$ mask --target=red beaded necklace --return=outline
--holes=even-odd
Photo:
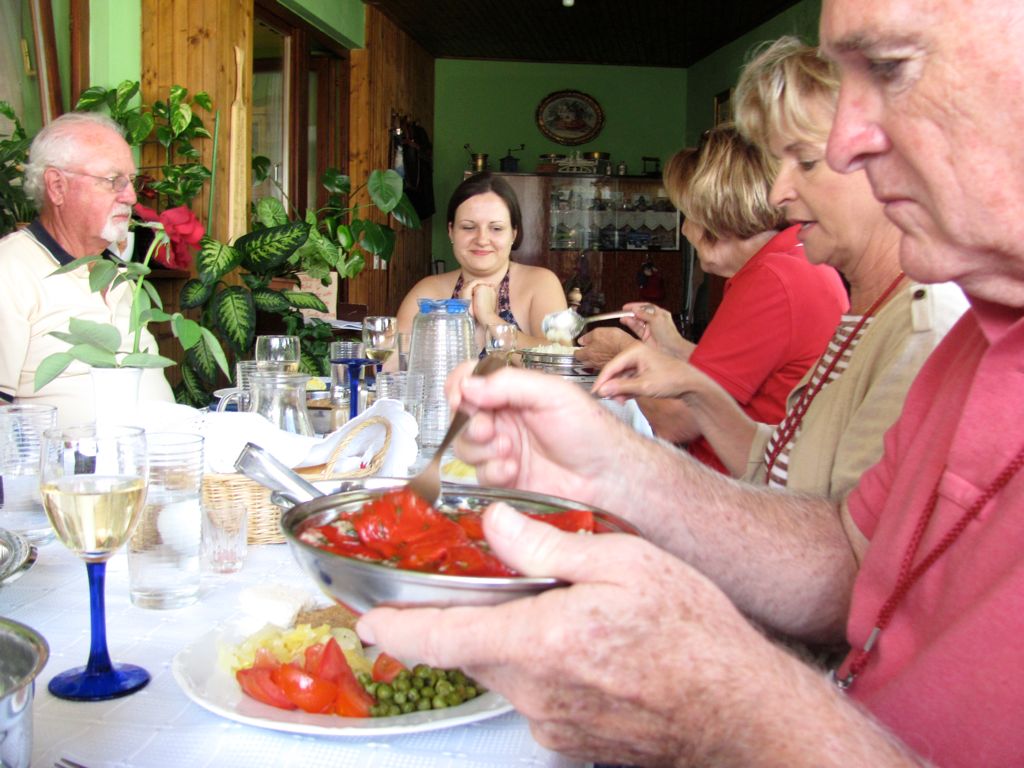
[[[766,477],[770,477],[773,468],[781,452],[788,445],[799,428],[806,413],[814,399],[829,381],[829,377],[867,322],[893,292],[904,278],[902,270],[861,317],[851,332],[842,343],[834,356],[816,383],[805,388],[793,408],[787,416],[785,427],[778,432],[777,440],[766,461]]]
[[[976,518],[984,506],[1011,480],[1024,464],[1024,446],[927,555],[914,567],[913,562],[925,533],[937,506],[939,485],[938,481],[916,525],[901,562],[898,578],[888,598],[880,609],[871,632],[862,649],[855,651],[849,665],[847,676],[839,678],[833,671],[832,679],[841,690],[847,690],[866,667],[880,634],[889,624],[894,614],[911,588],[919,579],[957,540],[970,522]]]

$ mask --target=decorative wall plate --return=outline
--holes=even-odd
[[[564,145],[581,145],[593,140],[600,132],[603,126],[604,118],[603,110],[594,98],[584,93],[572,90],[564,90],[549,94],[541,101],[536,110],[536,119],[539,130],[549,139]]]

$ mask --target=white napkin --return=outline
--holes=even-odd
[[[414,418],[406,412],[399,401],[382,400],[325,438],[306,437],[282,431],[261,415],[243,412],[213,412],[205,414],[200,432],[205,438],[206,470],[213,473],[233,473],[235,461],[245,444],[251,442],[263,448],[285,465],[293,468],[323,464],[328,460],[337,444],[357,425],[374,416],[381,416],[390,422],[392,429],[391,444],[378,475],[407,475],[409,466],[415,461],[418,449],[416,445],[417,425]],[[358,434],[329,472],[335,474],[352,472],[371,460],[383,444],[385,431],[383,426],[373,426]]]

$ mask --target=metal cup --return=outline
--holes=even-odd
[[[48,646],[44,638],[32,629],[18,622],[0,616],[0,765],[11,768],[28,768],[31,762],[33,741],[32,707],[34,695],[34,681],[46,664],[49,656]]]

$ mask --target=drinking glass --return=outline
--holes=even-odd
[[[54,532],[46,517],[39,493],[39,469],[40,449],[43,432],[57,425],[57,410],[55,406],[31,404],[0,405],[0,527],[22,534],[34,544],[46,544],[54,538]]]
[[[381,369],[383,363],[397,351],[398,339],[397,317],[379,316],[368,316],[363,320],[362,337],[365,356],[377,362],[377,370]]]
[[[300,341],[298,336],[268,335],[257,336],[255,350],[255,357],[258,369],[291,373],[298,373],[300,362]]]
[[[518,327],[513,324],[491,324],[486,327],[485,348],[486,354],[502,353],[507,354],[515,351],[516,346]]]
[[[131,664],[112,664],[107,648],[104,591],[106,561],[124,544],[139,517],[146,496],[147,458],[145,432],[136,427],[99,427],[91,425],[51,429],[44,432],[40,463],[40,491],[47,515],[61,542],[86,562],[90,594],[91,644],[87,666],[73,668],[55,676],[47,686],[54,696],[72,700],[103,700],[127,695],[145,686],[151,677],[145,669]]]
[[[329,349],[332,366],[332,386],[340,386],[340,379],[336,367],[343,366],[347,374],[349,397],[349,418],[351,419],[358,415],[359,397],[359,382],[363,367],[374,364],[375,360],[369,358],[365,353],[364,345],[357,342],[346,341],[342,342],[332,342]]]

